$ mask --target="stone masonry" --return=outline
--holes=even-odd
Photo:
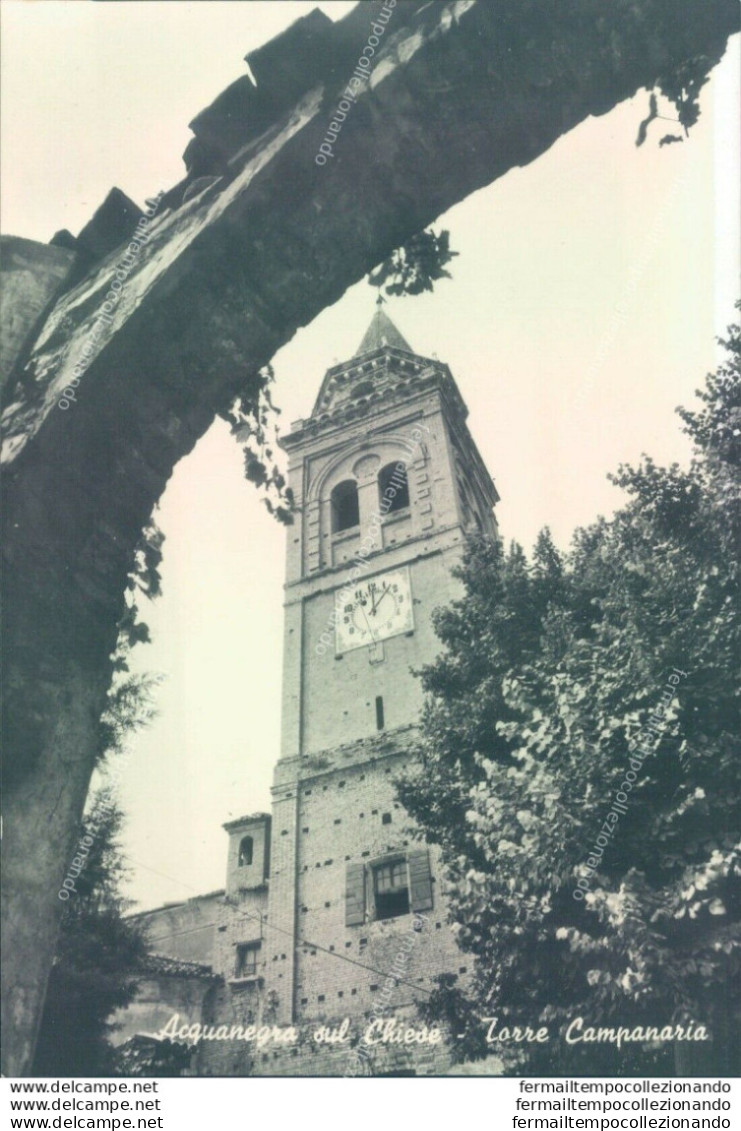
[[[420,1029],[416,1003],[434,989],[436,976],[447,972],[466,980],[470,961],[458,950],[447,916],[444,880],[436,849],[422,842],[396,798],[395,778],[414,764],[422,693],[412,670],[433,659],[439,648],[430,614],[460,593],[451,572],[469,532],[498,536],[492,510],[498,496],[468,430],[465,407],[447,365],[414,353],[379,306],[357,355],[328,372],[309,421],[297,421],[284,441],[298,514],[287,535],[282,750],[275,771],[272,815],[257,813],[229,823],[226,886],[207,958],[223,982],[204,1005],[203,1022],[215,1025],[275,1024],[296,1027],[296,1043],[258,1048],[233,1041],[200,1043],[197,1067],[202,1073],[293,1075],[429,1074],[444,1071],[448,1060],[444,1045],[396,1045],[365,1038],[368,1025],[392,1020]],[[351,638],[383,607],[383,623],[361,643]],[[335,1044],[315,1039],[323,1027],[342,1036]],[[404,610],[402,591],[407,577],[413,610]],[[350,635],[342,637],[336,608]],[[391,469],[396,487],[385,487]]]
[[[59,921],[58,889],[76,840],[98,746],[98,723],[111,677],[110,661],[135,547],[176,463],[283,343],[390,253],[467,195],[537,158],[565,133],[702,55],[715,64],[739,23],[735,0],[633,0],[524,3],[519,0],[399,0],[331,163],[322,169],[313,160],[382,3],[360,4],[335,24],[315,12],[248,56],[257,87],[243,75],[193,120],[184,179],[158,197],[156,214],[115,303],[107,297],[119,279],[137,209],[116,189],[77,238],[59,232],[55,247],[77,256],[68,275],[63,253],[58,274],[40,244],[23,262],[35,261],[34,278],[3,297],[3,323],[11,327],[4,423],[4,703],[3,1070],[8,1076],[29,1072]],[[75,411],[60,412],[58,403],[74,379]],[[340,560],[347,545],[324,538],[321,545]]]

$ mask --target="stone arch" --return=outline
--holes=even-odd
[[[361,457],[375,455],[379,457],[379,466],[392,461],[407,460],[413,455],[417,458],[426,459],[426,450],[423,444],[414,445],[408,434],[401,432],[386,432],[378,435],[350,441],[327,463],[310,483],[306,495],[307,502],[325,502],[335,482],[344,477],[343,466],[347,464],[348,474],[354,474],[353,469]],[[351,457],[357,457],[355,465],[350,463]],[[388,454],[381,455],[382,450]]]
[[[655,78],[657,54],[666,74],[700,54],[716,65],[738,23],[734,0],[681,1],[677,13],[658,3],[607,8],[597,32],[580,5],[563,5],[515,40],[504,65],[509,75],[531,74],[533,57],[542,60],[537,84],[491,80],[491,59],[501,56],[500,28],[487,0],[466,3],[410,6],[377,57],[383,63],[357,101],[366,126],[341,134],[342,161],[323,171],[313,161],[326,129],[322,91],[332,89],[337,60],[344,57],[348,25],[340,20],[308,70],[293,74],[292,84],[270,92],[270,73],[286,73],[252,53],[260,90],[276,96],[276,116],[250,135],[250,115],[225,115],[220,100],[193,123],[197,139],[212,132],[230,166],[229,178],[188,199],[183,181],[167,192],[126,283],[126,300],[101,319],[118,261],[111,253],[57,299],[23,358],[22,376],[11,389],[5,416],[5,656],[5,750],[8,781],[5,795],[4,1074],[28,1073],[61,911],[57,893],[73,845],[98,748],[98,724],[111,674],[110,659],[133,550],[174,467],[245,384],[244,376],[267,364],[283,344],[389,254],[469,194],[547,151],[568,130],[630,97]],[[72,410],[60,411],[59,401],[68,387],[76,393]],[[96,328],[95,347],[81,372],[75,370]],[[236,136],[219,137],[218,122],[236,122]],[[446,89],[446,114],[438,115],[440,87]],[[394,178],[388,176],[388,153],[394,153]],[[355,215],[362,183],[362,223]],[[364,22],[360,5],[347,19]],[[438,123],[431,145],[428,122]]]

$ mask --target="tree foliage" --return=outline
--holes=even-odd
[[[137,971],[148,947],[136,923],[125,915],[129,905],[119,890],[128,871],[117,843],[124,818],[115,797],[113,784],[107,784],[91,797],[67,878],[74,875],[74,887],[64,902],[57,946],[49,981],[33,1066],[33,1074],[58,1076],[107,1075],[120,1072],[120,1066],[109,1040],[112,1030],[110,1014],[131,1003],[137,991]],[[133,644],[149,637],[129,630],[136,625],[136,604],[129,599],[119,630],[118,646],[114,658],[114,677],[98,727],[98,764],[123,753],[130,738],[154,719],[153,693],[162,678],[151,674],[129,674],[128,660]],[[130,590],[140,590],[151,598],[159,593],[159,549],[162,538],[154,524],[146,530],[130,581]]]
[[[105,709],[99,723],[99,762],[109,756],[122,753],[125,748],[128,738],[153,721],[157,714],[154,704],[154,692],[163,680],[161,676],[149,673],[138,673],[117,676],[108,692]]]
[[[111,1074],[114,1066],[113,1051],[109,1041],[112,1030],[110,1013],[129,1004],[137,991],[136,970],[146,952],[145,942],[136,922],[124,916],[128,905],[119,892],[126,870],[117,844],[123,816],[109,788],[98,792],[90,806],[81,835],[92,839],[85,862],[64,909],[55,958],[52,966],[32,1074],[44,1076],[94,1076]]]
[[[640,124],[635,146],[643,145],[648,135],[648,128],[654,120],[674,121],[682,127],[683,134],[666,134],[661,137],[658,143],[660,147],[679,142],[683,142],[692,127],[697,124],[701,114],[700,103],[700,92],[710,78],[710,74],[715,63],[706,55],[698,55],[687,59],[670,73],[659,78],[649,96],[649,114]],[[659,113],[657,92],[668,101],[671,112],[677,114],[676,118],[666,116]]]
[[[292,492],[275,460],[275,447],[277,443],[277,430],[275,418],[281,412],[272,401],[271,388],[275,379],[273,366],[267,365],[257,373],[251,374],[245,384],[244,390],[231,402],[229,409],[221,415],[229,423],[233,435],[243,448],[245,477],[258,488],[264,490],[263,501],[270,514],[286,526],[293,523],[294,503]]]
[[[433,291],[435,282],[443,278],[452,278],[446,266],[458,253],[450,250],[449,233],[446,229],[438,234],[432,229],[418,233],[406,244],[394,251],[392,255],[370,273],[368,281],[372,286],[385,289],[385,294],[395,296],[413,295]]]
[[[161,576],[159,571],[162,559],[162,545],[165,537],[153,517],[143,531],[135,551],[126,586],[124,611],[118,623],[118,635],[117,648],[113,661],[114,672],[128,671],[127,656],[131,648],[138,643],[150,643],[150,636],[147,624],[139,620],[139,609],[135,599],[139,594],[151,600],[161,595]]]
[[[689,469],[657,467],[648,457],[637,468],[621,467],[614,478],[628,499],[612,519],[576,532],[570,552],[562,556],[544,530],[529,562],[521,549],[481,540],[470,543],[458,573],[466,595],[435,617],[443,652],[420,676],[427,694],[420,769],[399,782],[400,799],[431,841],[440,844],[451,890],[451,910],[459,944],[476,957],[473,985],[441,984],[427,1011],[448,1018],[497,1016],[502,1024],[548,1024],[553,1034],[577,1015],[595,1025],[668,1025],[693,1019],[714,1033],[712,1070],[720,1071],[729,1028],[728,992],[738,975],[741,890],[738,841],[741,745],[738,584],[741,520],[741,331],[733,326],[726,341],[730,358],[700,391],[700,411],[678,410],[695,451]],[[616,1071],[627,1065],[611,1046],[568,1046],[553,1040],[530,1059],[532,1070]],[[601,851],[594,847],[639,750],[638,767],[625,807]],[[666,1070],[665,1048],[630,1050],[638,1070]],[[470,1039],[457,1042],[454,1055],[476,1057],[485,1051],[471,1024]]]
[[[98,724],[98,764],[108,756],[122,753],[129,737],[152,722],[157,713],[154,704],[154,692],[163,677],[152,673],[130,673],[129,660],[132,648],[137,644],[150,642],[149,628],[140,618],[135,594],[142,594],[150,601],[161,594],[161,579],[159,569],[162,558],[163,535],[153,519],[143,532],[128,579],[123,616],[119,619],[117,646],[113,656],[113,679],[107,694],[105,707]]]
[[[186,1044],[170,1041],[164,1042],[138,1035],[131,1038],[117,1049],[115,1065],[116,1074],[122,1076],[167,1078],[184,1076],[190,1067],[193,1057],[192,1048]]]

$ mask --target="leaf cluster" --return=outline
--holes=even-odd
[[[450,235],[447,229],[437,234],[432,228],[418,233],[370,273],[368,281],[372,287],[384,288],[386,295],[397,296],[414,295],[434,291],[434,283],[443,278],[452,278],[446,266],[458,253],[450,250]]]
[[[401,801],[442,853],[457,941],[476,958],[474,983],[462,993],[473,1015],[497,1015],[503,1023],[560,1026],[579,1014],[599,1025],[677,1023],[690,1017],[712,1026],[727,1009],[727,987],[740,972],[741,858],[739,847],[741,716],[738,556],[741,516],[741,337],[734,326],[726,342],[730,360],[706,381],[699,411],[679,410],[695,450],[690,469],[657,467],[648,457],[637,467],[621,467],[614,478],[628,499],[613,517],[576,532],[569,552],[562,555],[544,530],[529,561],[519,547],[473,539],[458,572],[465,595],[435,617],[443,652],[420,675],[426,696],[420,766],[397,783]],[[595,844],[629,771],[635,773],[627,805],[601,849]],[[480,1055],[474,1040],[459,1042],[458,1055]],[[609,1070],[601,1050],[588,1062],[595,1071]],[[451,1010],[450,987],[441,987],[441,1013]],[[568,1070],[587,1070],[574,1053]]]
[[[229,424],[232,434],[243,448],[245,477],[258,488],[264,491],[263,502],[270,514],[284,525],[292,525],[295,508],[293,494],[275,460],[275,447],[277,443],[277,430],[275,418],[280,412],[272,400],[271,389],[275,379],[274,370],[270,364],[255,373],[250,374],[241,391],[222,415]]]
[[[716,61],[702,54],[687,59],[669,73],[659,77],[649,97],[649,114],[640,124],[636,145],[640,146],[645,142],[650,124],[656,119],[667,120],[664,115],[659,115],[656,90],[667,99],[677,116],[676,120],[683,130],[683,134],[664,134],[659,141],[659,147],[682,142],[700,118],[700,91],[709,80],[711,71]]]

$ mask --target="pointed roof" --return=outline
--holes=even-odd
[[[384,395],[389,388],[398,386],[400,380],[408,382],[412,375],[417,375],[431,366],[440,368],[440,364],[417,355],[382,308],[383,299],[379,296],[376,311],[356,353],[347,361],[334,365],[326,372],[312,412],[312,419],[346,409],[355,404],[363,404],[369,395]]]
[[[410,353],[414,352],[392,321],[384,312],[381,304],[383,300],[379,297],[379,302],[370,324],[354,356],[359,357],[363,355],[385,347],[400,349]]]

